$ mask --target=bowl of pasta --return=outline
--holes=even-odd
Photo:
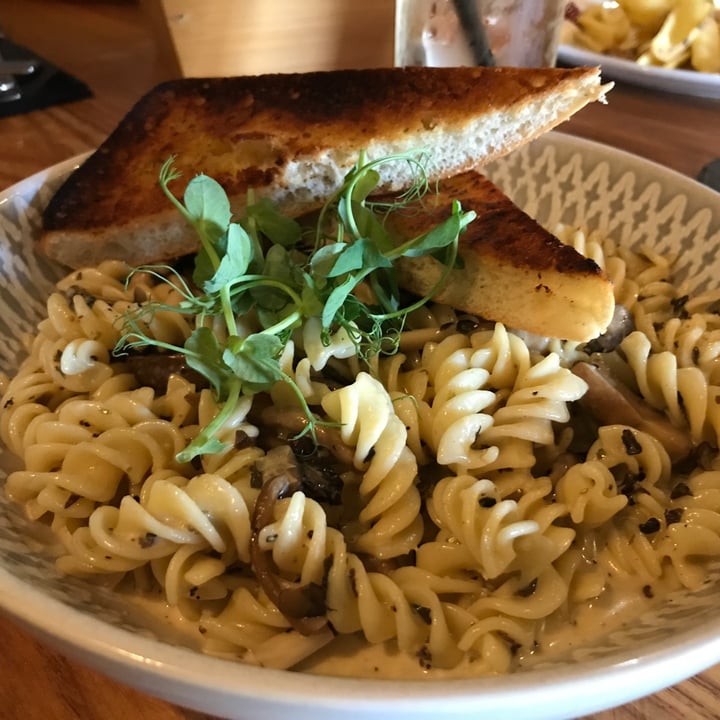
[[[605,270],[632,326],[611,348],[535,336],[430,305],[407,320],[413,344],[364,368],[338,337],[314,346],[327,360],[325,373],[309,373],[291,360],[283,368],[328,431],[343,427],[342,447],[316,493],[295,491],[264,498],[261,472],[272,452],[257,445],[257,418],[243,401],[214,429],[233,438],[215,452],[183,460],[182,451],[219,412],[210,389],[198,391],[187,377],[172,373],[161,391],[112,356],[119,338],[117,318],[155,298],[165,304],[153,316],[137,315],[135,329],[170,345],[188,320],[166,310],[178,288],[157,272],[133,274],[113,263],[69,274],[33,253],[42,208],[78,159],[49,169],[7,190],[0,200],[0,371],[3,492],[0,507],[0,607],[40,637],[123,682],[176,703],[227,718],[486,718],[561,719],[606,709],[673,684],[720,661],[720,376],[718,372],[720,195],[681,175],[619,151],[553,131],[487,168],[488,176],[522,208]],[[582,364],[610,367],[643,402],[652,417],[590,424],[577,409],[592,380],[572,370]],[[291,405],[287,387],[274,387],[264,400],[263,418]],[[315,591],[322,591],[329,621],[317,622]],[[470,435],[468,461],[456,449]]]

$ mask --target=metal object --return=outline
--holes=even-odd
[[[701,170],[698,175],[697,180],[714,190],[720,192],[720,158],[708,162]]]
[[[0,73],[0,102],[5,102],[19,99],[21,96],[17,83],[13,75],[8,73]]]
[[[13,60],[0,59],[0,75],[29,75],[35,72],[39,66],[39,62],[35,59]]]
[[[0,69],[0,102],[7,102],[19,100],[21,96],[20,90],[13,74],[8,71]],[[4,39],[5,35],[0,27],[0,40]],[[0,55],[0,64],[5,62],[1,53]]]

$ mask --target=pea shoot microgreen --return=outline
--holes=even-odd
[[[384,222],[388,214],[421,198],[429,189],[423,153],[406,153],[369,161],[363,152],[340,188],[321,208],[312,236],[315,245],[308,250],[307,229],[294,219],[283,216],[271,202],[249,194],[244,216],[235,222],[228,198],[220,184],[203,173],[189,180],[181,202],[168,187],[180,177],[171,156],[160,169],[159,182],[163,192],[196,231],[200,242],[192,277],[193,290],[175,269],[160,266],[138,267],[132,272],[148,272],[174,285],[183,299],[175,306],[151,301],[126,314],[124,332],[115,349],[118,354],[150,346],[184,354],[188,366],[208,379],[220,407],[218,414],[178,456],[180,462],[188,462],[198,455],[219,452],[225,447],[216,436],[242,396],[270,390],[276,382],[285,382],[293,389],[308,420],[305,431],[314,436],[318,421],[293,379],[283,371],[279,358],[292,333],[311,317],[321,319],[323,342],[329,343],[331,334],[344,327],[361,359],[395,351],[406,314],[429,301],[458,261],[458,238],[476,214],[464,211],[456,200],[446,221],[415,238],[397,240]],[[444,273],[430,293],[405,306],[394,272],[394,261],[401,257],[417,257],[431,254],[444,265]],[[145,332],[146,320],[159,310],[182,313],[194,318],[194,330],[181,348],[156,340]],[[410,164],[416,181],[402,194],[380,203],[371,196],[380,183],[382,165],[401,161]],[[243,334],[237,320],[251,311],[257,319],[258,331]],[[355,292],[362,283],[369,289],[372,303],[363,302]],[[210,321],[220,319],[225,325],[222,336],[212,331]]]

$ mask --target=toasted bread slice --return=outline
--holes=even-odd
[[[465,268],[453,271],[434,299],[470,313],[539,335],[586,342],[604,332],[613,316],[614,300],[612,284],[597,264],[563,243],[521,210],[489,180],[477,172],[470,171],[442,181],[437,194],[425,196],[426,214],[416,210],[398,211],[390,216],[390,226],[400,237],[414,237],[448,218],[453,198],[459,200],[464,210],[474,210],[478,215],[460,238],[460,252]],[[442,265],[434,258],[402,258],[397,262],[399,286],[420,295],[427,294],[442,276]]]
[[[271,197],[290,214],[324,200],[338,188],[363,149],[372,159],[415,149],[428,150],[430,177],[447,177],[494,159],[555,126],[589,102],[602,98],[608,86],[601,86],[598,68],[555,69],[479,68],[390,68],[228,78],[178,80],[162,84],[141,99],[98,150],[67,180],[47,206],[39,250],[71,268],[94,264],[106,258],[122,259],[132,264],[171,259],[196,250],[197,238],[160,190],[157,177],[162,163],[173,154],[186,182],[196,173],[206,173],[224,185],[236,213],[242,210],[249,187],[255,189],[256,197]],[[407,163],[397,162],[382,181],[388,189],[403,187],[411,179]],[[185,187],[179,180],[172,189],[180,195]]]

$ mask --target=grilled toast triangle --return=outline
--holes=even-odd
[[[449,217],[452,199],[459,200],[464,211],[473,210],[478,214],[460,237],[460,255],[464,263],[463,269],[453,271],[434,299],[486,319],[502,322],[510,328],[528,331],[538,335],[584,342],[603,334],[612,319],[615,304],[612,284],[598,265],[558,239],[520,209],[489,180],[478,172],[470,171],[439,182],[438,193],[425,196],[425,212],[401,210],[389,216],[390,229],[401,237],[415,237]],[[419,295],[426,295],[441,277],[443,266],[431,256],[414,258],[401,257],[396,264],[400,286]]]
[[[249,190],[278,202],[284,212],[295,215],[323,201],[337,189],[363,149],[372,159],[414,149],[427,149],[431,178],[449,177],[498,157],[554,127],[591,101],[602,99],[609,86],[602,86],[598,68],[389,68],[227,78],[185,79],[162,84],[143,97],[99,148],[61,186],[45,210],[38,250],[62,264],[75,268],[95,264],[107,258],[122,259],[133,265],[169,260],[196,250],[197,236],[164,196],[158,184],[159,168],[173,154],[186,182],[196,173],[210,174],[224,186],[235,212],[242,211]],[[388,190],[403,187],[410,179],[408,164],[399,161],[382,181]],[[172,188],[181,195],[184,181],[178,181]]]

